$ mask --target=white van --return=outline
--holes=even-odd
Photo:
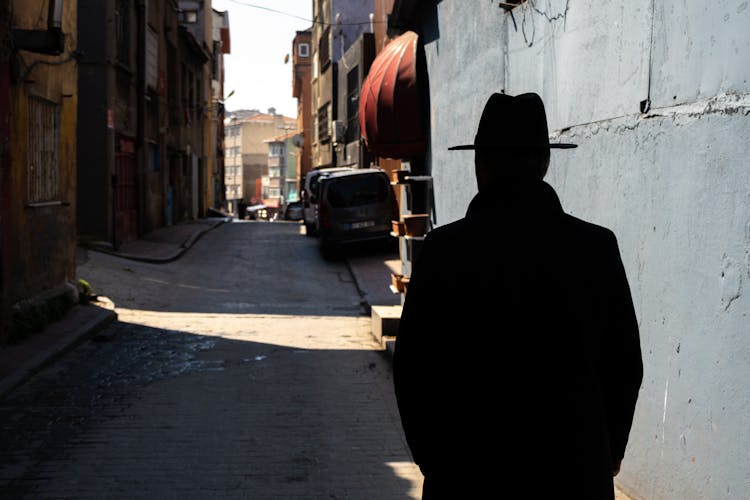
[[[321,175],[327,175],[331,173],[345,171],[354,170],[349,167],[331,167],[327,168],[321,168],[312,170],[306,174],[301,193],[303,204],[303,219],[307,236],[313,236],[317,234],[316,230],[317,222],[317,208],[318,204],[317,195],[319,179]]]

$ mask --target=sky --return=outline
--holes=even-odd
[[[297,113],[297,101],[292,96],[292,42],[297,31],[309,29],[312,25],[312,0],[212,0],[212,7],[217,11],[229,11],[229,21],[231,52],[225,56],[225,105],[228,110],[255,109],[265,112],[273,106],[279,114],[295,118]],[[289,62],[284,64],[285,54],[289,54]]]

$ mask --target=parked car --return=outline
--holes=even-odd
[[[318,193],[319,198],[317,231],[320,239],[320,247],[324,257],[336,255],[345,245],[357,242],[387,239],[391,238],[391,221],[397,217],[398,209],[393,189],[386,173],[379,168],[367,168],[331,173],[320,178]]]
[[[287,204],[284,214],[284,219],[286,220],[299,221],[303,219],[303,206],[301,201],[295,201]]]
[[[303,204],[303,219],[307,236],[312,236],[316,235],[317,219],[317,208],[318,202],[317,197],[318,187],[318,183],[321,176],[336,172],[347,171],[354,170],[349,167],[331,167],[312,170],[306,174],[303,187],[301,191]]]

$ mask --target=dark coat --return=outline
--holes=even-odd
[[[416,260],[406,296],[394,350],[394,382],[403,428],[414,459],[426,477],[425,488],[462,492],[457,498],[475,498],[468,491],[520,493],[519,498],[543,498],[546,491],[565,492],[575,498],[613,498],[612,467],[623,458],[642,377],[642,363],[637,322],[628,283],[613,232],[565,214],[552,187],[541,181],[514,186],[490,201],[480,194],[471,202],[465,218],[430,231]]]

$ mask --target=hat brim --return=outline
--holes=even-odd
[[[479,147],[473,144],[454,146],[447,149],[451,151],[456,150],[475,150],[479,149],[486,150],[497,150],[520,149],[546,149],[547,147],[551,149],[568,149],[577,148],[578,144],[566,143],[551,143],[547,146],[533,145],[503,145]]]

